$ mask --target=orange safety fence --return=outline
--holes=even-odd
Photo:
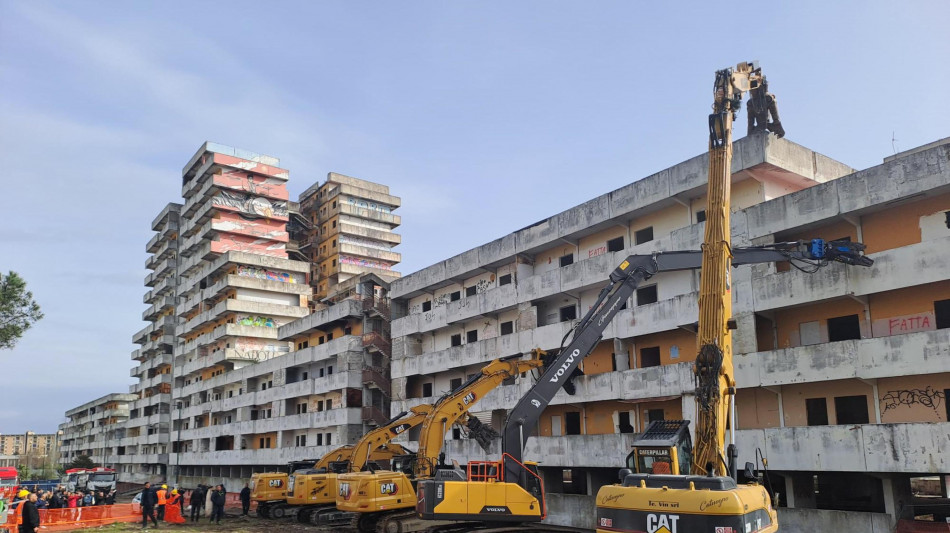
[[[122,504],[54,509],[43,509],[39,510],[41,526],[48,532],[67,531],[84,528],[97,527],[118,522],[135,522],[141,520],[141,512],[139,504]],[[8,516],[8,522],[0,526],[0,531],[6,531],[13,532],[17,531],[17,526],[21,521],[22,504],[17,506],[14,513]]]

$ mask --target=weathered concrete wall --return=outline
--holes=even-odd
[[[846,533],[892,533],[892,521],[891,516],[887,514],[813,509],[779,508],[778,515],[781,533],[810,533],[823,532]]]
[[[548,516],[542,523],[549,525],[583,528],[593,530],[596,524],[595,496],[552,493],[546,493],[545,498]]]

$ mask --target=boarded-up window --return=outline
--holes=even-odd
[[[821,333],[820,322],[816,321],[801,323],[800,326],[800,335],[801,345],[805,346],[817,344],[821,342]]]
[[[477,292],[477,287],[475,286],[470,286],[465,289],[466,297],[476,296]]]
[[[431,311],[432,307],[432,302],[430,301],[424,301],[422,304],[422,311],[425,312]]]
[[[501,335],[507,335],[513,333],[513,321],[508,321],[500,324],[500,329]]]
[[[624,249],[624,237],[621,236],[607,241],[607,246],[608,252],[615,252],[620,251]]]
[[[462,344],[461,335],[462,334],[456,334],[452,335],[450,340],[451,346],[456,347],[454,346],[459,346]]]
[[[512,275],[510,274],[506,274],[504,275],[499,277],[499,286],[501,286],[509,284],[512,282]]]
[[[574,262],[574,258],[573,253],[559,257],[559,266],[562,267],[570,265]]]

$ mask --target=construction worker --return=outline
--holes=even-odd
[[[163,484],[160,489],[156,491],[157,501],[157,517],[158,521],[163,521],[165,514],[165,508],[167,500],[167,485]]]

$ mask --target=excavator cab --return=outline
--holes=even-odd
[[[652,421],[647,428],[633,443],[633,449],[627,457],[626,462],[629,473],[648,474],[670,474],[677,475],[689,473],[692,456],[692,446],[691,439],[688,429],[689,421],[681,420]]]

